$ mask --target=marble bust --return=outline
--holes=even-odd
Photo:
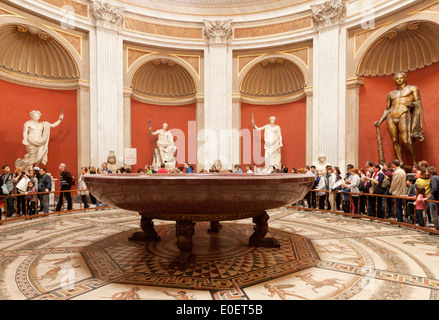
[[[327,160],[327,158],[325,154],[320,154],[318,157],[317,161],[315,162],[316,170],[320,170],[324,173],[326,173],[326,167],[328,164],[326,160]]]
[[[42,115],[40,111],[33,110],[30,113],[31,120],[26,121],[23,127],[23,138],[22,142],[26,149],[27,153],[22,159],[18,158],[15,164],[16,167],[23,167],[27,171],[40,164],[46,165],[48,160],[48,147],[50,135],[50,129],[56,127],[60,124],[64,117],[62,113],[57,121],[53,123],[50,123],[46,121],[38,122]]]
[[[116,160],[116,156],[114,151],[110,151],[108,156],[107,157],[107,165],[108,169],[112,171],[113,173],[117,173],[116,172],[121,166]]]

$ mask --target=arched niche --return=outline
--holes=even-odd
[[[135,61],[129,68],[125,77],[125,87],[130,87],[129,91],[132,97],[138,100],[151,103],[166,105],[177,105],[195,102],[197,93],[199,93],[199,88],[203,86],[200,81],[199,76],[187,62],[171,55],[163,54],[153,54],[145,56]],[[167,94],[162,91],[167,86],[168,90]],[[151,86],[155,83],[156,87],[154,90]],[[152,76],[153,81],[147,78],[148,76]]]
[[[126,144],[138,150],[138,168],[147,164],[152,165],[153,151],[147,127],[147,120],[152,120],[152,127],[154,131],[160,128],[164,122],[168,123],[169,129],[173,133],[177,151],[176,157],[178,166],[187,161],[196,165],[196,155],[193,146],[197,143],[196,134],[199,116],[197,111],[202,107],[197,104],[198,83],[196,74],[185,63],[170,55],[153,54],[138,60],[129,68],[127,75],[129,82],[129,90],[125,90],[125,113],[130,119],[126,126],[126,135],[129,139]]]
[[[263,135],[258,138],[252,128],[251,121],[254,115],[256,125],[260,127],[268,123],[271,116],[276,116],[276,122],[281,128],[283,140],[282,157],[282,164],[286,166],[291,170],[292,167],[300,168],[306,164],[307,150],[307,141],[309,137],[307,133],[308,120],[307,114],[313,103],[306,98],[307,80],[302,68],[286,55],[268,55],[256,59],[243,70],[240,85],[240,97],[239,106],[235,104],[237,111],[239,108],[239,127],[241,131],[240,149],[241,163],[245,165],[250,164],[262,165],[262,157],[264,156]]]
[[[414,41],[412,46],[419,46],[419,44],[416,40],[416,33],[423,30],[426,26],[434,32],[439,27],[437,18],[438,14],[424,13],[419,13],[407,16],[381,25],[376,21],[377,27],[374,29],[367,31],[371,35],[361,45],[356,52],[352,64],[353,67],[351,77],[362,75],[366,56],[371,54],[372,49],[383,53],[390,48],[393,42],[393,46],[399,39],[406,38],[407,34],[411,37],[406,39],[406,41]],[[391,64],[392,56],[386,54],[381,57],[377,56],[378,59]],[[405,72],[429,65],[428,63],[423,66],[419,63],[419,67],[409,68],[402,68],[406,70],[398,70],[404,72]],[[417,39],[422,41],[420,43],[424,48],[425,40],[419,38]],[[381,75],[381,73],[379,72],[374,75]],[[422,29],[418,29],[420,25]],[[410,50],[415,48],[407,48]],[[388,70],[385,74],[389,74]],[[376,67],[378,70],[378,65]]]
[[[262,56],[254,60],[243,68],[238,77],[239,89],[241,96],[241,101],[256,104],[278,104],[296,101],[305,97],[305,88],[310,77],[308,67],[300,59],[284,54],[278,54],[274,55],[268,55]]]
[[[82,59],[69,42],[57,33],[44,25],[34,23],[28,20],[17,17],[7,17],[2,20],[0,27],[0,41],[1,45],[0,78],[15,83],[28,86],[51,89],[77,89],[81,85],[80,81],[82,66]]]
[[[439,61],[439,42],[436,37],[439,33],[439,24],[427,21],[420,21],[418,20],[401,23],[393,27],[384,33],[371,44],[363,55],[357,69],[358,76],[376,76],[391,75],[400,72],[407,72],[423,68]]]
[[[133,97],[142,100],[146,100],[161,104],[173,104],[190,103],[195,101],[195,97],[197,90],[196,84],[191,74],[180,64],[168,58],[155,58],[144,63],[136,70],[131,79],[130,86],[133,91]]]

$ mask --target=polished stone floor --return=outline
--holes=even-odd
[[[306,212],[283,208],[269,211],[269,235],[279,240],[281,248],[252,248],[247,245],[249,235],[254,231],[251,219],[225,222],[219,233],[208,233],[208,223],[197,223],[194,238],[195,260],[184,271],[168,267],[177,252],[175,245],[175,222],[154,221],[161,240],[147,244],[129,241],[128,237],[140,228],[138,213],[114,209],[35,218],[31,220],[11,222],[0,225],[0,299],[5,300],[112,300],[138,299],[143,300],[279,300],[437,300],[439,296],[439,236],[363,219],[356,219],[325,213]]]

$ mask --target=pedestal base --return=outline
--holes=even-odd
[[[140,227],[141,225],[142,232],[134,232],[129,239],[131,241],[138,241],[145,242],[158,241],[160,240],[160,236],[159,236],[154,228],[154,224],[151,219],[142,217],[141,220]]]
[[[195,232],[195,221],[176,220],[176,232],[175,234],[177,239],[176,243],[179,253],[170,264],[170,268],[185,270],[196,257],[193,251],[193,236]],[[253,233],[249,239],[249,246],[254,247],[276,248],[280,248],[280,244],[275,238],[266,237],[268,230],[268,225],[269,215],[264,211],[260,213],[256,213],[253,217],[253,221],[255,224]],[[140,241],[144,242],[159,241],[160,237],[154,228],[154,225],[151,218],[142,217],[141,224],[142,232],[136,232],[128,239],[131,241]],[[218,233],[222,227],[219,221],[210,221],[210,228],[207,232]]]
[[[249,241],[249,246],[257,247],[280,248],[280,244],[277,240],[273,238],[269,238],[265,237],[268,232],[268,224],[269,216],[265,211],[259,215],[254,217],[253,216],[253,221],[256,225],[254,227],[254,233],[250,236]]]

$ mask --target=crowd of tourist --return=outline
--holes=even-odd
[[[429,165],[426,161],[422,161],[412,166],[403,166],[398,159],[389,163],[379,164],[368,161],[363,169],[354,168],[351,164],[346,167],[347,174],[342,178],[339,167],[326,166],[325,170],[316,170],[315,166],[307,166],[303,171],[314,174],[316,178],[313,186],[302,203],[310,208],[316,208],[323,210],[342,211],[346,213],[352,213],[366,215],[386,219],[395,217],[398,222],[416,223],[420,226],[434,226],[438,229],[437,220],[438,204],[433,201],[439,201],[439,179],[436,168]]]
[[[438,228],[437,223],[438,204],[429,200],[439,201],[439,179],[436,168],[430,165],[425,161],[421,161],[413,166],[403,166],[398,160],[381,165],[368,160],[364,168],[356,168],[352,165],[347,165],[346,174],[343,178],[339,167],[328,165],[323,170],[318,170],[313,165],[291,170],[284,166],[280,168],[266,168],[255,165],[246,165],[244,171],[239,163],[233,169],[225,169],[214,165],[208,170],[200,169],[198,173],[294,173],[313,174],[316,178],[312,187],[306,196],[300,203],[314,209],[337,211],[374,216],[380,218],[395,218],[400,222],[416,223],[420,226],[425,226],[425,222]],[[33,215],[40,212],[49,213],[49,197],[52,190],[51,176],[47,173],[45,168],[36,167],[26,172],[21,168],[17,168],[13,173],[8,165],[4,165],[0,177],[0,196],[5,195],[0,200],[0,207],[9,218],[15,212],[17,216],[28,215]],[[63,162],[59,165],[60,175],[60,193],[54,212],[63,210],[64,199],[67,203],[67,210],[73,210],[73,200],[70,190],[76,189],[83,208],[96,208],[106,206],[90,193],[83,178],[84,174],[104,174],[113,173],[108,167],[106,162],[102,162],[101,166],[97,168],[93,166],[82,167],[78,181]],[[165,173],[174,174],[195,172],[194,167],[187,162],[182,166],[167,170],[164,162],[155,171],[151,164],[139,169],[137,173],[144,174]],[[120,167],[114,173],[131,173],[131,169]]]

